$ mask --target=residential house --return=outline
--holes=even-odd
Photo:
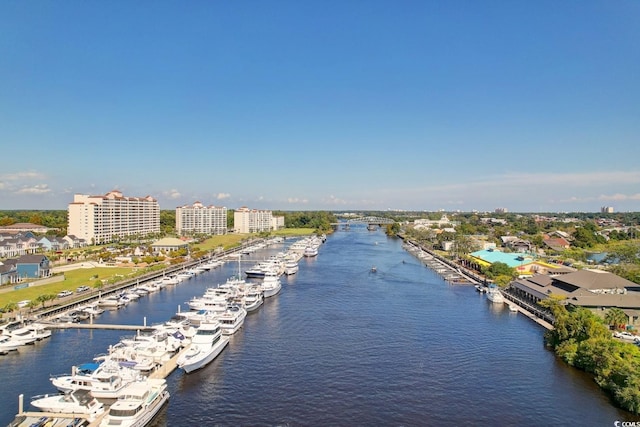
[[[3,265],[10,265],[15,266],[17,276],[19,281],[27,279],[36,279],[48,277],[51,275],[50,264],[47,256],[40,254],[32,254],[28,255],[23,255],[17,258],[5,260]]]
[[[74,235],[68,235],[62,238],[67,242],[69,248],[80,248],[88,246],[88,244],[86,240],[78,237]]]

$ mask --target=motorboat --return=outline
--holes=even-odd
[[[226,311],[222,313],[217,316],[221,326],[223,335],[231,335],[238,331],[242,327],[247,313],[246,309],[239,305],[231,305]]]
[[[36,336],[36,340],[39,341],[43,339],[48,338],[52,335],[52,331],[46,328],[43,324],[36,322],[32,323],[29,323],[24,327],[31,331]]]
[[[279,278],[275,272],[271,272],[263,277],[263,281],[261,285],[264,297],[265,298],[272,297],[279,293],[281,289],[281,283]]]
[[[93,396],[99,399],[114,399],[119,397],[126,385],[137,380],[141,379],[140,371],[133,369],[125,364],[107,358],[92,371],[89,371],[90,367],[86,364],[81,367],[85,370],[73,369],[72,374],[52,377],[50,382],[59,390],[65,392],[77,390],[85,390],[90,391]]]
[[[504,297],[498,288],[494,285],[490,285],[487,290],[486,295],[487,293],[487,298],[492,302],[497,304],[501,304],[505,302],[505,298]]]
[[[31,405],[44,412],[57,413],[80,414],[87,415],[89,420],[94,420],[96,416],[104,412],[104,404],[100,402],[86,390],[78,390],[65,393],[49,394],[34,396],[31,401]]]
[[[109,296],[107,297],[102,298],[98,301],[98,305],[100,308],[107,309],[117,309],[123,306],[125,304],[124,303],[121,298],[120,298],[116,296]]]
[[[96,302],[95,304],[91,304],[85,307],[82,311],[94,317],[104,313],[105,310],[99,307],[99,306]]]
[[[318,255],[318,247],[314,245],[310,245],[306,247],[303,253],[303,256],[306,257],[314,257]]]
[[[28,345],[33,344],[40,339],[39,338],[37,332],[30,328],[26,326],[22,326],[15,329],[5,329],[4,334],[8,336],[13,340],[21,345]]]
[[[264,300],[264,296],[261,288],[257,287],[250,287],[245,290],[245,295],[243,299],[244,307],[247,312],[251,312],[256,310],[263,304]]]
[[[0,335],[0,354],[6,354],[11,351],[16,351],[22,344],[18,341],[15,340],[11,337],[7,335]]]
[[[297,273],[299,269],[298,263],[296,261],[290,260],[291,261],[286,261],[284,266],[286,275],[292,275]]]
[[[100,423],[101,427],[115,426],[124,427],[142,427],[149,424],[167,402],[169,398],[165,379],[148,379],[146,380],[129,384],[114,403],[110,406],[109,410]]]
[[[204,367],[217,357],[228,343],[230,338],[222,335],[222,325],[216,317],[210,317],[205,321],[201,322],[196,331],[196,334],[192,337],[190,346],[179,357],[176,365],[188,373]]]

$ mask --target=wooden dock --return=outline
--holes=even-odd
[[[19,399],[19,413],[8,427],[28,427],[37,425],[56,426],[65,426],[72,425],[77,426],[98,427],[108,412],[108,407],[105,405],[105,411],[94,419],[89,419],[86,415],[57,413],[23,411],[23,396],[21,395]],[[177,367],[177,360],[190,346],[186,346],[177,353],[170,359],[161,365],[148,376],[148,378],[155,379],[166,379]],[[138,330],[148,326],[124,325],[106,325],[102,324],[98,325],[78,324],[72,323],[68,324],[56,323],[55,325],[60,328],[67,327],[82,329],[109,329]],[[41,423],[38,423],[42,420],[46,420]]]
[[[48,329],[89,329],[112,330],[125,330],[134,331],[148,328],[151,326],[143,325],[129,325],[107,324],[95,324],[71,323],[49,322],[41,322]]]

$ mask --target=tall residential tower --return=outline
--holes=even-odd
[[[156,234],[160,232],[160,210],[157,200],[150,196],[142,197],[125,197],[117,189],[102,196],[75,194],[73,202],[68,205],[68,228],[67,233],[86,240],[90,244],[103,244],[128,236],[146,236],[150,234]]]

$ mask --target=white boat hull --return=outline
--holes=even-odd
[[[198,348],[195,350],[188,349],[179,359],[177,365],[187,373],[203,368],[215,359],[219,355],[229,342],[229,338],[222,336],[208,351]]]

